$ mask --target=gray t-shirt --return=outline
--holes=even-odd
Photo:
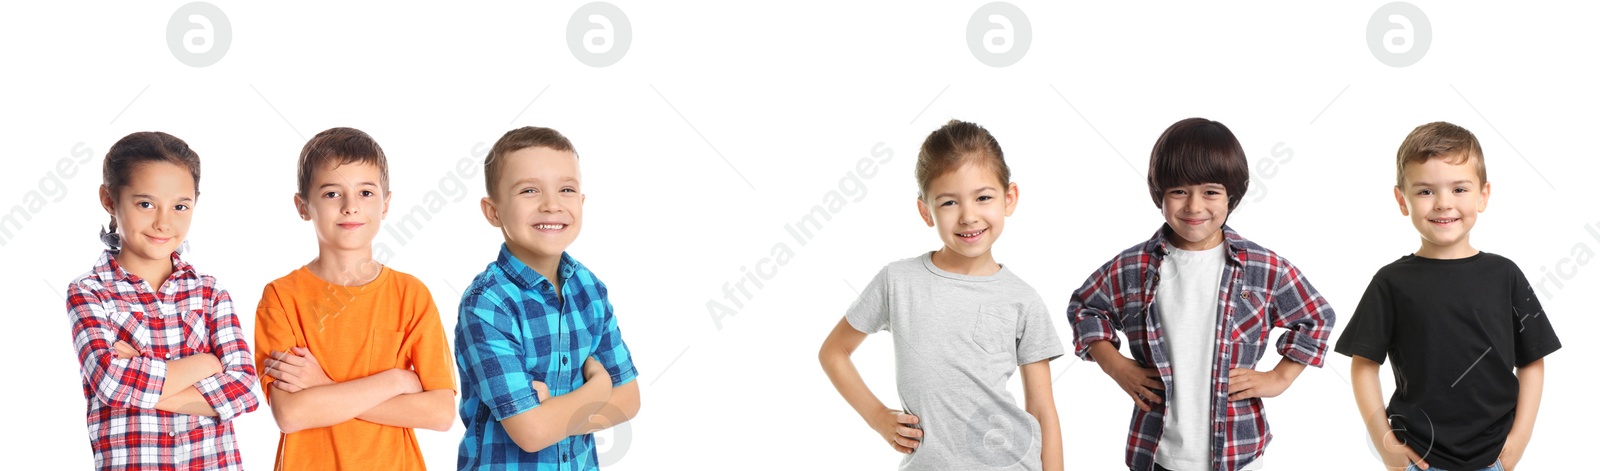
[[[1016,403],[1005,385],[1018,366],[1061,356],[1065,351],[1040,295],[1005,267],[990,276],[971,276],[952,273],[936,268],[928,254],[891,263],[880,271],[845,314],[850,325],[863,333],[889,330],[894,337],[897,385],[903,410],[919,417],[924,436],[920,447],[901,461],[900,470],[992,469],[999,470],[1040,470],[1041,431],[1036,420]]]

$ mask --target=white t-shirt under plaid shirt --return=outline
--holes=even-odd
[[[69,285],[67,304],[75,348],[81,365],[82,383],[87,404],[87,423],[96,469],[197,470],[239,470],[242,465],[229,420],[258,407],[252,388],[257,382],[253,361],[227,292],[217,287],[215,278],[197,273],[174,252],[172,274],[158,292],[118,265],[111,251],[104,252],[92,271]],[[163,390],[168,361],[208,352],[219,359],[224,371],[193,384],[219,416],[213,417],[173,413],[155,409]],[[112,346],[122,340],[138,349],[139,357],[119,360]]]

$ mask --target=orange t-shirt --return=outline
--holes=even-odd
[[[424,390],[455,389],[453,360],[437,310],[425,285],[415,277],[384,267],[375,280],[363,286],[349,287],[334,285],[315,276],[304,266],[266,285],[256,316],[256,371],[265,371],[263,363],[272,350],[286,351],[295,346],[308,348],[333,382],[363,378],[392,368],[408,368],[416,373]],[[349,469],[420,470],[426,468],[413,430],[352,419],[339,424],[281,435],[277,455],[277,469]],[[273,390],[271,377],[261,375],[261,387],[270,400]]]

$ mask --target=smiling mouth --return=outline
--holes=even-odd
[[[171,237],[165,238],[159,238],[146,235],[147,239],[153,243],[159,245],[163,245],[171,241],[172,239]]]
[[[1434,224],[1443,225],[1447,225],[1459,221],[1459,218],[1441,218],[1437,219],[1428,219],[1428,221]]]
[[[533,226],[536,230],[553,232],[563,230],[568,226],[567,224],[553,223],[540,223]]]
[[[1197,219],[1179,219],[1183,222],[1188,225],[1197,226],[1205,224],[1208,220],[1201,219],[1195,220]]]
[[[955,233],[960,238],[968,240],[973,240],[985,233],[988,229],[982,229],[980,230],[967,232]]]

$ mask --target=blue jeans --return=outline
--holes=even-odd
[[[1490,466],[1476,471],[1504,471],[1504,468],[1498,460]],[[1412,464],[1407,467],[1406,471],[1424,471]],[[1450,471],[1435,467],[1430,467],[1429,471]]]

